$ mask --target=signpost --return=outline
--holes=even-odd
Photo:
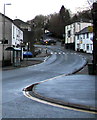
[[[48,41],[46,41],[46,55],[47,53],[47,47]]]

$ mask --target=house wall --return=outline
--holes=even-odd
[[[6,19],[5,20],[5,39],[8,40],[8,44],[10,47],[12,39],[12,33],[11,35],[12,31],[12,29],[11,25],[12,27],[12,22],[10,20]]]
[[[93,51],[93,33],[88,33],[88,39],[87,37],[87,33],[83,34],[80,34],[79,36],[79,40],[76,34],[75,47],[76,52],[78,49],[80,51],[81,50],[87,53],[92,53]]]
[[[2,61],[2,45],[0,43],[0,61]]]
[[[3,36],[2,38],[3,33],[2,28],[3,28],[3,24],[2,20],[3,22],[2,17],[0,14],[0,66],[2,66],[2,61],[1,63],[2,59],[2,46],[1,42],[2,44],[2,40]]]
[[[11,21],[5,17],[5,40],[9,42],[7,43],[5,43],[4,46],[4,60],[9,60],[10,58],[10,53],[5,50],[7,47],[11,45],[11,31],[12,33],[11,25]],[[0,40],[2,41],[3,40],[3,36],[4,22],[4,16],[3,18],[2,14],[0,14]],[[1,41],[0,43],[0,59],[1,57],[0,62],[2,58],[3,53],[2,55],[3,52],[3,48],[2,50],[3,44],[2,43]]]
[[[0,14],[0,45],[1,43],[3,38],[2,34],[3,36],[3,18]],[[0,55],[1,55],[1,54],[0,53]]]
[[[12,27],[12,23],[9,19],[5,19],[5,39],[8,40],[8,44],[4,44],[4,48],[5,52],[4,50],[4,60],[11,60],[12,52],[10,51],[6,51],[5,49],[8,47],[11,46],[12,36],[11,32],[12,34],[12,29],[11,25]]]
[[[8,18],[7,20],[5,16],[5,40],[8,40],[8,45],[11,45],[11,31],[12,33],[11,24],[12,24],[10,20]],[[0,39],[4,40],[3,39],[3,32],[4,26],[3,25],[4,21],[4,17],[0,14],[0,28],[2,28],[2,31],[0,31]]]
[[[18,28],[17,26],[12,23],[12,45],[16,46],[21,44],[22,41],[23,43],[23,31]]]
[[[2,65],[2,45],[0,43],[0,68]]]
[[[75,23],[74,23],[65,27],[65,44],[70,43],[74,43],[75,41],[75,33],[78,32],[84,28],[88,26],[89,26],[93,25],[91,23],[77,22]],[[70,37],[69,34],[69,30],[70,32]]]
[[[19,29],[16,25],[13,24],[13,21],[9,18],[5,16],[5,40],[9,40],[7,41],[9,42],[4,44],[4,60],[11,60],[11,62],[13,57],[12,54],[13,56],[12,51],[7,51],[5,50],[7,47],[11,47],[12,45],[12,48],[14,44],[14,46],[19,45],[20,45],[22,39],[22,43],[23,41],[23,31]],[[2,50],[3,44],[2,43],[3,37],[3,33],[4,23],[3,25],[4,21],[4,17],[1,13],[0,16],[0,62],[2,60],[3,54],[2,55],[3,51],[3,48]],[[15,30],[14,32],[13,27],[14,26]],[[14,33],[15,39],[13,36]]]

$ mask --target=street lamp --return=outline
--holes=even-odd
[[[7,3],[5,4],[4,5],[4,10],[3,23],[3,42],[2,40],[3,44],[3,56],[2,61],[4,66],[4,48],[5,36],[5,6],[7,5],[11,5],[11,3]]]

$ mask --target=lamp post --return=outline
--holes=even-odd
[[[2,40],[3,44],[3,55],[2,62],[4,66],[4,48],[5,36],[5,6],[7,5],[11,5],[11,3],[7,3],[5,4],[4,5],[4,10],[3,23],[3,42]]]

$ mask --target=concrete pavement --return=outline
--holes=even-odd
[[[43,48],[42,52],[35,57],[31,58],[25,58],[23,59],[25,60],[21,61],[21,65],[20,66],[16,66],[10,65],[12,66],[6,66],[2,67],[3,72],[5,70],[19,69],[18,68],[26,67],[38,64],[42,63],[45,59],[48,59],[46,58],[51,55],[48,53],[47,55],[46,53],[44,49]]]
[[[96,111],[97,113],[97,109],[96,88],[96,82],[97,76],[89,75],[72,75],[68,76],[61,76],[54,78],[56,79],[49,80],[45,82],[39,84],[35,86],[35,88],[33,90],[34,95],[39,98],[51,102],[58,104],[64,105],[81,109],[85,110]]]

